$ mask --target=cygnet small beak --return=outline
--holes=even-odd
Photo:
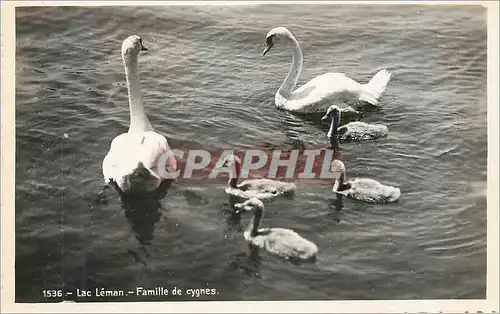
[[[234,205],[234,209],[235,207],[236,209],[235,213],[238,214],[244,211],[243,205],[242,203],[238,203]]]
[[[238,214],[242,212],[249,211],[253,210],[252,209],[252,207],[243,203],[239,203],[234,205],[234,207],[237,209],[235,213]]]

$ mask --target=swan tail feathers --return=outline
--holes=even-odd
[[[388,83],[391,77],[391,73],[384,68],[376,73],[373,77],[367,84],[363,85],[363,89],[359,98],[359,99],[370,103],[373,105],[378,105],[378,100],[381,95],[385,90]]]

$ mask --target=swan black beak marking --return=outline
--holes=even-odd
[[[141,46],[141,51],[148,51],[148,48],[144,47],[142,43],[142,41],[140,42]]]
[[[274,44],[273,41],[273,37],[271,36],[266,39],[266,46],[265,50],[264,50],[262,55],[265,56],[268,51],[272,48]]]
[[[262,56],[265,56],[268,51],[273,47],[271,46],[267,46],[265,50],[263,52]]]

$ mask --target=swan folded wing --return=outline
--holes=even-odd
[[[339,128],[338,130],[345,129],[340,136],[341,139],[346,140],[367,140],[374,139],[387,136],[388,132],[387,126],[379,124],[368,124],[364,122],[358,121],[354,121],[356,122],[351,122]]]
[[[375,180],[366,178],[358,178],[351,181],[351,188],[348,192],[348,195],[353,198],[366,202],[371,203],[382,203],[395,202],[400,196],[400,189],[390,186],[382,184]]]
[[[156,165],[157,162],[162,153],[167,150],[166,149],[167,144],[166,139],[162,136],[154,132],[144,132],[142,135],[139,146],[136,148],[143,153],[141,158],[143,163],[144,163],[145,167],[149,168]]]
[[[282,194],[290,191],[295,189],[296,187],[294,183],[284,182],[264,178],[260,179],[245,180],[237,186],[241,190],[253,190],[258,191],[263,193],[267,193]]]
[[[246,180],[239,184],[237,188],[240,190],[245,191],[252,190],[262,192],[266,192],[277,193],[278,191],[275,187],[263,182],[259,179],[256,179],[252,180]]]
[[[148,168],[155,172],[160,178],[161,174],[157,171],[158,163],[162,161],[161,157],[170,150],[167,139],[162,135],[151,131],[144,134],[139,148],[143,153],[141,160],[146,168]],[[176,161],[175,156],[169,156],[166,160],[164,165],[160,165],[167,171],[175,171],[177,167],[176,166]]]
[[[151,131],[142,133],[125,133],[118,136],[111,143],[109,152],[105,157],[103,161],[103,173],[106,184],[112,179],[118,182],[124,177],[134,172],[140,162],[156,177],[161,177],[157,170],[157,164],[163,154],[170,149],[167,142],[166,138],[155,132]],[[171,156],[167,161],[167,171],[175,166],[175,157]]]
[[[102,165],[103,175],[105,179],[105,183],[109,183],[111,179],[118,182],[123,177],[128,174],[132,173],[137,166],[138,161],[140,158],[139,151],[133,148],[133,144],[137,141],[136,137],[128,133],[124,133],[114,138],[110,145],[110,149],[104,159]]]
[[[265,235],[259,235],[252,237],[249,230],[246,230],[244,233],[244,237],[246,241],[259,248],[263,248],[265,247],[266,237]]]
[[[308,259],[317,253],[317,249],[316,245],[301,236],[293,230],[280,228],[272,228],[266,237],[266,240],[264,244],[267,250],[272,253],[282,257],[289,258]]]
[[[277,196],[278,194],[276,193],[263,191],[255,190],[246,190],[244,191],[237,188],[233,188],[229,187],[225,189],[225,190],[228,195],[243,199],[245,199],[256,198],[261,200],[265,199],[269,199]]]
[[[359,99],[362,89],[362,85],[351,79],[342,73],[326,73],[316,77],[294,91],[293,90],[291,98],[287,101],[286,106],[287,110],[302,111],[325,111],[324,105],[338,104],[341,105],[347,102],[353,102]]]

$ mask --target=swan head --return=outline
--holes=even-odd
[[[289,30],[284,27],[277,27],[272,29],[271,29],[266,36],[266,47],[264,51],[263,52],[263,56],[276,44],[278,44],[293,37],[293,36]]]
[[[237,209],[236,213],[239,213],[245,211],[262,210],[263,210],[264,206],[263,202],[260,200],[256,198],[250,198],[250,199],[246,201],[243,203],[238,203],[233,206]]]
[[[128,59],[132,56],[138,56],[138,54],[142,51],[147,51],[148,49],[143,45],[142,38],[136,35],[132,35],[128,37],[127,37],[122,44],[122,55],[123,57]]]

